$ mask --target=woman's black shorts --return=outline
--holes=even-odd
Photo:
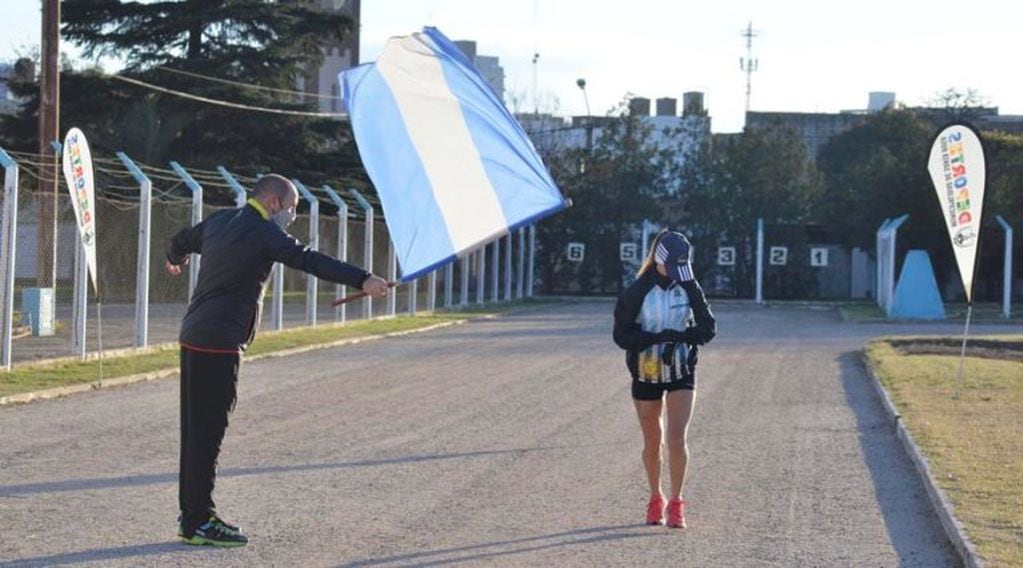
[[[664,393],[679,390],[695,390],[696,378],[694,373],[675,381],[658,383],[652,382],[640,381],[636,379],[632,379],[632,397],[636,400],[660,400]]]

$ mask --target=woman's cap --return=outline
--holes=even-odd
[[[656,262],[664,264],[670,278],[680,283],[696,280],[692,268],[692,247],[687,238],[679,232],[669,231],[659,239],[655,254]]]

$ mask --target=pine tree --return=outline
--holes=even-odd
[[[213,82],[169,71],[176,70],[277,89],[295,89],[295,79],[320,63],[323,43],[345,38],[354,24],[347,16],[315,10],[309,2],[297,0],[169,0],[149,3],[114,0],[65,0],[62,5],[62,39],[82,48],[84,58],[108,57],[124,67],[117,73],[190,94],[254,106],[308,111],[315,109],[297,95]],[[61,127],[81,126],[101,153],[124,149],[138,159],[163,166],[169,159],[206,169],[221,164],[246,174],[276,170],[316,183],[338,177],[365,179],[347,125],[333,120],[271,114],[214,106],[118,82],[95,69],[62,72]],[[35,130],[29,126],[35,119],[34,84],[14,85],[30,98],[15,123],[4,124],[4,132],[21,135]],[[18,147],[26,142],[8,137],[4,142]]]

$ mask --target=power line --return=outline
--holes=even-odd
[[[342,100],[341,97],[316,93],[278,88],[249,84],[221,78],[209,76],[187,71],[180,70],[168,67],[157,67],[158,70],[210,81],[225,84],[251,89],[286,94],[291,94],[324,99],[337,100]]]
[[[297,111],[282,109],[278,109],[248,105],[204,97],[155,85],[134,79],[118,75],[109,75],[110,78],[152,90],[188,99],[215,105],[238,109],[276,114],[320,118],[348,118],[346,113],[329,113],[306,111]]]

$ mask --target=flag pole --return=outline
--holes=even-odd
[[[972,301],[968,303],[968,307],[965,325],[962,342],[960,359],[954,395],[954,398],[959,398],[961,390],[962,381],[964,373],[964,364],[967,341],[972,315]]]
[[[358,293],[337,299],[331,302],[331,307],[337,307],[355,300],[363,298],[369,295],[367,292],[358,292]],[[400,281],[391,281],[387,283],[388,288],[393,288],[399,285]]]
[[[97,322],[98,356],[100,381],[104,380],[103,359],[104,359],[103,344],[102,306],[102,299],[97,289]]]

